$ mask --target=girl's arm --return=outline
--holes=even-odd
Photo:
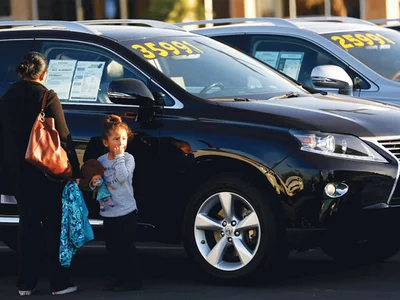
[[[133,172],[135,167],[135,161],[133,156],[121,154],[116,156],[115,160],[116,178],[119,182],[124,182],[126,181],[133,176]]]

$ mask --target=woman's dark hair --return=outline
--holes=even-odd
[[[16,69],[16,71],[21,78],[28,77],[33,79],[37,79],[46,71],[48,67],[48,63],[46,59],[41,53],[37,52],[30,52],[26,54],[25,54]]]
[[[111,131],[113,131],[118,128],[122,128],[126,130],[128,137],[129,141],[133,137],[133,133],[126,123],[122,121],[121,117],[112,114],[105,117],[103,121],[102,135],[102,139],[108,140],[107,139]]]

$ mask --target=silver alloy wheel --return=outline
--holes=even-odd
[[[257,252],[260,243],[261,235],[261,231],[259,219],[254,209],[248,201],[240,195],[229,192],[221,192],[211,196],[205,200],[197,212],[194,224],[195,241],[198,249],[206,261],[215,268],[225,271],[233,271],[241,269],[251,261]]]

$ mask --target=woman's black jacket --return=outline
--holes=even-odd
[[[0,99],[0,194],[16,195],[23,181],[35,180],[35,178],[29,178],[28,174],[22,174],[32,169],[25,160],[25,154],[33,124],[40,110],[43,96],[47,88],[38,82],[21,80],[12,85]],[[50,90],[45,110],[46,117],[53,117],[60,136],[62,147],[66,150],[73,169],[73,177],[80,177],[79,164],[70,133],[66,123],[65,118],[60,101],[54,91]]]

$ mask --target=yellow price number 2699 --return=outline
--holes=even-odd
[[[159,42],[148,42],[141,44],[135,44],[131,46],[134,49],[140,51],[142,56],[147,59],[153,59],[157,57],[163,57],[183,55],[200,54],[204,53],[204,51],[186,41],[171,41],[169,42],[161,41]]]
[[[395,42],[388,38],[378,33],[367,33],[363,34],[357,33],[355,34],[344,34],[340,36],[337,35],[331,36],[331,40],[339,43],[342,48],[347,49],[357,47],[361,47],[372,46],[376,44],[384,45],[387,44],[395,44]]]

